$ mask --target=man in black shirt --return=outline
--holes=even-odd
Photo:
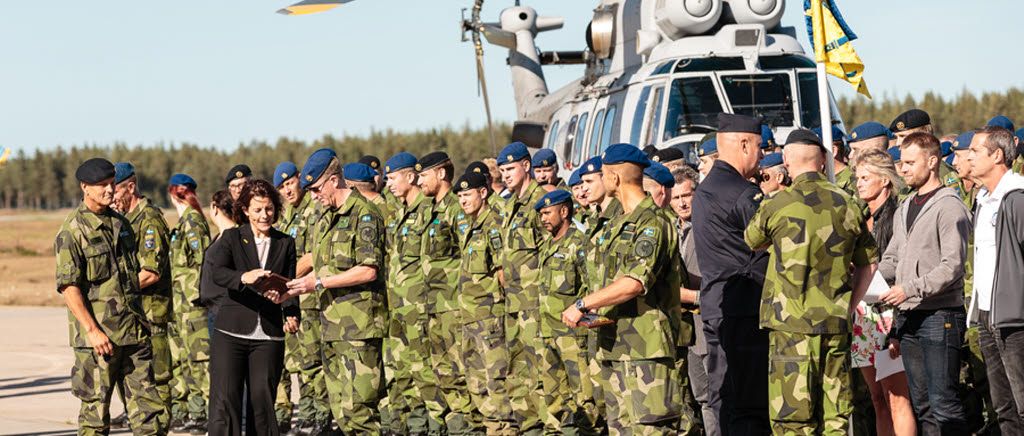
[[[717,138],[719,157],[694,194],[692,220],[694,241],[703,278],[700,295],[701,311],[707,343],[708,403],[715,411],[723,435],[756,435],[768,433],[768,340],[766,332],[759,329],[758,314],[768,257],[765,251],[751,251],[744,241],[744,230],[764,197],[758,186],[748,180],[756,173],[762,156],[760,118],[721,113]]]

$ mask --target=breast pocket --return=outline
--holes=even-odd
[[[489,268],[486,250],[486,241],[480,239],[479,241],[475,241],[470,245],[467,255],[467,272],[471,274],[485,274],[489,272]]]
[[[509,244],[511,249],[518,250],[531,250],[536,249],[537,244],[531,227],[528,219],[525,217],[518,218],[513,222],[513,226],[510,233],[510,240]]]
[[[327,255],[333,257],[328,261],[334,265],[339,270],[344,271],[352,268],[355,264],[354,253],[354,249],[353,245],[355,240],[352,229],[338,229],[332,237],[331,248]]]
[[[550,261],[545,269],[552,277],[552,292],[564,296],[574,296],[576,292],[575,285],[577,279],[574,264],[568,259],[561,259],[555,258]]]
[[[87,267],[86,277],[89,282],[100,282],[104,281],[110,277],[112,273],[112,267],[111,248],[105,244],[100,245],[87,245],[83,250],[85,256]]]

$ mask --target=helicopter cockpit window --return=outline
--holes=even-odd
[[[585,139],[586,138],[585,134],[587,126],[587,122],[589,113],[585,113],[580,116],[579,120],[574,149],[578,155],[584,153]]]
[[[723,88],[734,113],[763,118],[764,122],[770,126],[792,126],[794,119],[791,87],[789,74],[756,74],[728,75],[721,78]]]
[[[653,95],[651,99],[652,103],[648,110],[648,121],[646,130],[644,132],[642,141],[636,144],[652,145],[656,143],[656,135],[658,127],[660,127],[660,123],[662,108],[662,100],[664,87],[659,86],[653,90]]]
[[[745,66],[742,58],[736,57],[721,57],[719,58],[714,57],[710,58],[681,59],[675,68],[675,72],[713,72],[727,70],[745,70]]]
[[[643,126],[644,116],[646,112],[649,95],[651,90],[650,85],[642,90],[637,102],[635,112],[633,116],[630,134],[630,144],[639,144],[640,140],[641,130]]]
[[[816,68],[814,61],[799,55],[782,55],[780,56],[761,56],[759,59],[760,68],[763,70],[780,69],[807,68]]]
[[[664,63],[658,66],[651,74],[652,76],[656,75],[665,74],[671,72],[672,67],[675,61],[676,60],[672,60]]]
[[[723,111],[719,98],[714,86],[713,78],[706,77],[692,77],[676,79],[672,82],[665,118],[666,123],[662,136],[662,140],[668,140],[687,133],[708,133],[716,130],[718,114]]]
[[[571,150],[573,145],[575,141],[576,135],[577,116],[573,116],[567,126],[565,139],[562,145],[563,149],[561,155],[564,156],[570,156]]]
[[[610,144],[613,129],[617,110],[616,105],[611,105],[608,109],[603,123],[600,141],[601,146],[599,152],[603,152]],[[598,153],[594,153],[595,157]]]
[[[548,143],[547,148],[554,150],[554,146],[559,132],[558,130],[559,126],[559,122],[556,120],[549,131],[549,139]]]
[[[600,109],[595,116],[591,130],[591,137],[589,149],[588,151],[581,150],[581,152],[577,158],[577,166],[581,165],[589,157],[598,155],[600,140],[602,129],[602,124],[604,120],[604,109]]]

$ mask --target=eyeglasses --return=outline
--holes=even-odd
[[[766,172],[761,172],[759,176],[760,176],[761,181],[766,182],[772,179],[772,175],[770,173]]]

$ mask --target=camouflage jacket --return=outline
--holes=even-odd
[[[801,174],[794,179],[794,184],[761,204],[745,231],[745,241],[753,250],[770,246],[770,258],[760,308],[760,325],[764,328],[803,334],[843,334],[848,332],[847,315],[851,300],[852,283],[849,265],[866,266],[878,260],[877,246],[867,227],[865,216],[854,200],[839,188],[829,183],[820,172]]]
[[[508,313],[536,310],[539,306],[540,264],[538,256],[540,247],[545,231],[541,225],[539,215],[532,207],[547,193],[535,181],[531,180],[524,195],[520,197],[515,196],[506,202],[502,215],[502,230],[505,247],[501,255],[506,295],[506,307]]]
[[[575,332],[561,321],[562,312],[588,293],[589,289],[586,264],[587,244],[586,236],[571,224],[561,239],[547,239],[541,249],[541,293],[540,297],[541,317],[541,336],[546,338],[569,335]],[[583,333],[584,328],[580,328],[578,333]]]
[[[855,168],[851,166],[847,166],[842,170],[835,174],[835,185],[848,194],[855,197],[859,195],[856,185]]]
[[[317,222],[324,214],[324,209],[319,202],[312,199],[311,195],[306,194],[298,206],[287,205],[284,212],[276,224],[277,229],[295,239],[296,259],[300,258],[311,251],[312,245],[310,236]],[[314,294],[303,294],[298,297],[300,308],[306,310],[319,310],[319,299]]]
[[[439,200],[432,202],[423,253],[428,262],[423,263],[426,281],[430,288],[430,294],[427,299],[427,313],[443,313],[460,309],[456,292],[458,287],[460,258],[458,227],[468,222],[458,201],[457,195],[450,191]]]
[[[141,269],[148,270],[159,275],[158,281],[142,290],[142,305],[148,320],[153,323],[162,324],[169,323],[173,319],[172,302],[172,274],[170,264],[170,230],[161,210],[146,198],[142,198],[133,210],[129,212],[125,217],[131,224],[136,237],[136,245],[138,249],[138,261]]]
[[[424,239],[432,206],[429,198],[419,192],[412,202],[395,210],[394,220],[387,229],[389,245],[388,245],[387,288],[387,299],[392,318],[402,320],[411,320],[426,314],[427,288],[423,267],[420,262],[423,255]]]
[[[462,234],[459,285],[459,300],[461,321],[466,324],[484,319],[502,316],[505,314],[505,296],[497,275],[500,266],[499,258],[503,248],[500,217],[496,211],[485,204],[473,222],[460,223],[458,230]]]
[[[389,202],[385,196],[382,195],[378,195],[368,200],[370,203],[377,207],[381,217],[383,219],[385,227],[389,227],[393,219],[393,212],[392,208],[393,204]]]
[[[144,324],[144,315],[138,281],[139,266],[134,232],[126,219],[112,210],[99,214],[93,213],[83,203],[65,218],[55,240],[56,260],[56,285],[59,292],[63,286],[75,286],[79,288],[89,310],[99,326],[113,344],[120,346],[141,343],[149,335]],[[86,331],[68,309],[70,347],[85,348],[91,347]]]
[[[384,226],[378,210],[373,206],[356,190],[352,190],[345,202],[336,209],[328,208],[311,236],[314,273],[316,277],[328,277],[343,273],[357,266],[377,267],[378,273],[376,279],[370,282],[345,288],[327,288],[318,293],[322,326],[322,340],[327,341],[344,341],[383,337],[387,315],[384,277],[381,271],[384,255]]]
[[[188,208],[180,218],[176,226],[171,233],[171,264],[174,288],[174,293],[180,293],[184,300],[176,302],[184,307],[175,307],[175,313],[180,314],[193,310],[193,306],[200,296],[200,272],[204,252],[210,244],[210,231],[207,223],[201,214],[193,208]]]
[[[599,238],[607,223],[623,212],[622,206],[618,199],[613,198],[606,209],[601,211],[591,210],[587,215],[585,225],[587,229],[586,233],[592,244],[597,238]]]
[[[612,325],[601,327],[598,333],[598,359],[619,361],[664,358],[675,358],[681,315],[678,242],[673,226],[668,223],[648,195],[632,212],[619,214],[607,223],[598,240],[595,275],[591,280],[593,291],[597,291],[624,277],[632,278],[643,286],[642,292],[632,299],[618,305],[602,309],[604,315],[616,322]]]
[[[488,205],[492,208],[497,211],[503,211],[505,207],[507,200],[503,199],[497,192],[493,192],[487,196],[486,201]]]
[[[940,160],[939,167],[939,177],[940,181],[943,185],[954,189],[958,195],[963,199],[966,191],[962,182],[958,176],[955,168],[943,160]]]

